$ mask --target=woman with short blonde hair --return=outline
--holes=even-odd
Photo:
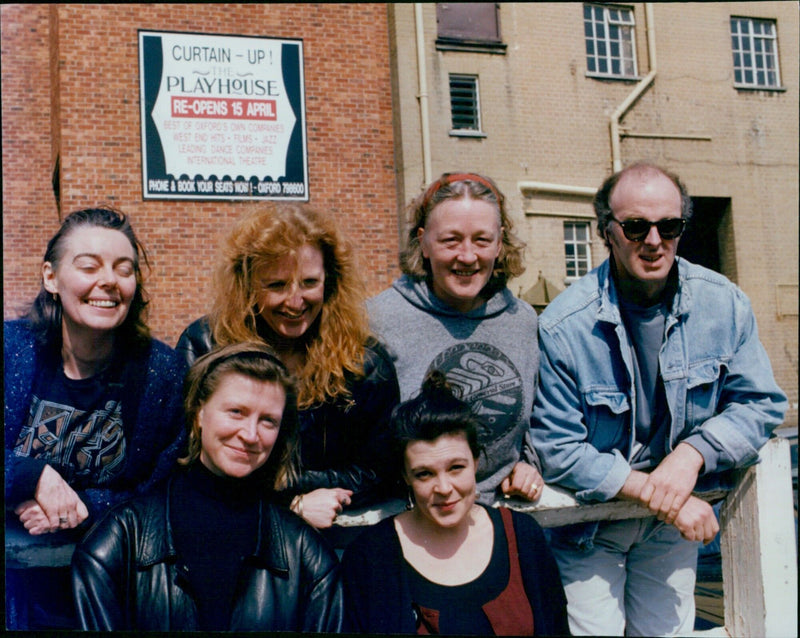
[[[75,604],[82,629],[97,631],[245,631],[335,632],[341,629],[342,609],[339,567],[335,553],[317,532],[270,498],[285,469],[297,434],[295,391],[291,375],[272,350],[262,343],[240,343],[224,346],[198,359],[188,373],[185,394],[190,446],[182,467],[161,489],[113,508],[89,533],[74,553],[71,573]]]

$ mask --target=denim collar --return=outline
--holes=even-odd
[[[617,325],[623,324],[619,308],[619,294],[613,273],[613,254],[601,264],[597,272],[600,295],[600,305],[597,316],[598,320]],[[686,265],[680,257],[677,257],[669,273],[665,295],[670,317],[675,319],[689,312],[691,304],[691,294],[686,285]]]

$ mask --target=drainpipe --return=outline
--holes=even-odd
[[[621,137],[620,126],[620,121],[632,105],[653,82],[657,73],[657,67],[655,41],[655,23],[652,3],[645,3],[646,29],[650,72],[639,82],[631,93],[615,110],[610,117],[610,130],[613,171],[617,172],[622,169],[620,142]],[[592,197],[596,192],[596,188],[559,184],[530,181],[522,181],[517,184],[519,191],[523,190]],[[697,136],[697,139],[710,139],[706,136]],[[682,135],[674,137],[687,138],[691,137]]]
[[[646,26],[648,50],[650,69],[649,73],[639,82],[631,93],[617,108],[610,117],[610,130],[613,172],[617,172],[622,169],[620,142],[620,121],[635,101],[639,98],[655,79],[657,71],[655,40],[655,27],[652,3],[645,3]]]
[[[428,184],[432,181],[430,140],[430,131],[425,51],[423,20],[423,3],[414,3],[414,9],[416,28],[416,41],[418,72],[418,82],[419,92],[418,97],[420,109],[422,153],[423,172],[424,184]]]
[[[518,190],[522,191],[543,192],[558,194],[564,194],[576,196],[581,196],[592,197],[598,192],[596,188],[560,184],[532,181],[518,181],[517,186]]]

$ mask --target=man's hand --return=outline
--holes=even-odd
[[[647,474],[637,470],[631,470],[623,486],[617,494],[616,497],[628,500],[640,501],[640,494],[647,480]]]
[[[711,504],[691,495],[679,512],[674,524],[686,540],[693,541],[702,541],[705,545],[712,541],[719,530],[719,525]]]
[[[710,543],[720,530],[713,508],[703,500],[691,495],[699,472],[702,467],[702,456],[691,446],[682,442],[671,454],[667,455],[658,467],[650,475],[633,469],[616,497],[634,501],[656,513],[659,519],[676,527],[686,540]],[[655,509],[649,504],[656,502],[659,495],[663,505],[669,504],[666,515],[662,516],[661,509]],[[681,476],[674,473],[680,473],[684,453],[691,463]],[[700,465],[697,467],[697,458],[691,465],[692,453],[700,457]],[[672,479],[672,484],[663,485],[668,479]],[[682,501],[678,494],[686,494]],[[671,515],[674,507],[678,510]],[[680,502],[680,506],[675,505]]]
[[[681,443],[668,455],[661,462],[647,477],[639,496],[639,500],[643,506],[647,507],[657,515],[658,519],[670,524],[674,523],[684,505],[689,498],[695,486],[704,462],[701,454],[689,444]]]
[[[319,529],[331,527],[336,517],[351,501],[352,491],[341,488],[319,488],[302,496],[302,518],[312,526]]]
[[[523,462],[517,462],[509,475],[501,483],[502,492],[507,496],[519,496],[530,501],[534,501],[541,496],[544,483],[542,476],[537,469],[533,466]]]

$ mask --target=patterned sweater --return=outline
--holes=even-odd
[[[94,521],[112,505],[147,491],[169,475],[175,466],[177,458],[184,453],[185,433],[182,399],[182,385],[186,370],[185,364],[168,345],[153,339],[143,353],[127,361],[122,372],[122,416],[126,446],[125,467],[113,482],[102,488],[91,487],[77,492],[89,510],[90,516],[84,526]],[[14,448],[20,432],[27,422],[35,380],[53,360],[37,342],[27,320],[4,321],[4,371],[5,497],[7,505],[13,505],[31,497],[31,459],[14,455]]]

